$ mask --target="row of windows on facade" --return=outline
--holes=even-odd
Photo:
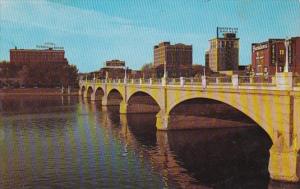
[[[64,59],[64,57],[60,57],[44,56],[22,56],[18,57],[12,57],[13,60],[35,60],[40,59],[49,60]]]
[[[64,56],[64,53],[62,52],[57,53],[49,52],[48,53],[46,52],[40,53],[42,52],[29,52],[31,53],[25,52],[14,52],[13,55],[16,56],[30,56],[34,57],[39,56],[50,56],[59,57]]]
[[[256,72],[259,73],[263,73],[267,74],[269,73],[268,69],[269,71],[269,68],[265,66],[264,68],[262,65],[257,65],[256,68]],[[282,66],[277,66],[278,72],[282,72],[284,69],[284,67]]]
[[[238,42],[232,41],[222,41],[214,42],[216,41],[211,41],[211,48],[216,48],[218,44],[219,49],[220,48],[225,48],[223,47],[234,48],[238,48]]]
[[[264,54],[264,51],[257,51],[256,53],[256,57],[259,57],[264,56],[265,52]],[[285,55],[285,50],[284,49],[280,49],[279,51],[279,55]],[[273,53],[274,53],[274,52],[273,51]]]

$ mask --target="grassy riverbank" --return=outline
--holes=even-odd
[[[0,89],[0,96],[17,95],[59,95],[57,96],[64,95],[78,95],[78,90],[74,89],[73,91],[72,89],[70,94],[68,94],[66,89],[64,93],[61,92],[61,89],[57,88],[16,88],[14,89]]]

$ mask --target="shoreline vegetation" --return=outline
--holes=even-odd
[[[74,89],[73,88],[69,94],[68,93],[66,89],[64,92],[65,93],[62,93],[61,88],[22,88],[6,89],[2,89],[4,88],[0,89],[0,96],[19,95],[41,95],[60,96],[74,96],[79,95],[78,92],[78,90]]]

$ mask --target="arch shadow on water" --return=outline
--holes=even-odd
[[[265,130],[250,118],[242,112],[227,104],[216,100],[203,98],[194,98],[182,102],[175,106],[170,112],[171,121],[170,128],[201,128],[200,130],[186,131],[176,131],[168,132],[168,136],[170,148],[176,155],[176,157],[189,172],[203,184],[219,188],[240,188],[238,187],[267,188],[269,181],[269,174],[268,170],[269,156],[269,150],[272,145],[272,140]]]
[[[251,128],[244,128],[204,129],[196,130],[174,131],[167,133],[170,150],[175,154],[175,158],[187,170],[190,175],[198,180],[201,184],[210,186],[215,188],[267,188],[269,181],[268,165],[269,159],[269,148],[271,147],[272,143],[267,134],[260,127],[255,127]]]
[[[155,128],[156,119],[155,114],[129,114],[127,115],[128,127],[131,132],[140,143],[145,146],[149,148],[153,147],[157,145],[156,132],[156,126]]]

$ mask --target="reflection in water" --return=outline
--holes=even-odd
[[[172,132],[168,133],[168,140],[171,151],[175,153],[177,160],[190,172],[192,176],[198,179],[200,183],[219,188],[236,188],[240,187],[245,188],[266,188],[269,179],[268,170],[268,164],[269,154],[268,150],[271,146],[271,142],[265,133],[256,128],[246,129],[230,128],[232,129],[203,129],[199,131],[194,131]]]
[[[2,105],[0,112],[0,188],[123,188],[273,188],[294,188],[298,186],[273,182],[269,182],[267,169],[268,163],[268,152],[271,142],[263,131],[259,128],[202,129],[197,131],[179,131],[163,132],[155,130],[155,115],[147,114],[139,114],[119,115],[117,106],[102,107],[97,101],[92,103],[81,98],[55,97],[25,97],[19,98],[9,97],[0,99]]]
[[[97,104],[92,104],[82,101],[79,104],[77,98],[71,98],[69,104],[67,98],[62,101],[60,97],[43,97],[35,99],[30,97],[18,98],[10,98],[1,99],[2,104],[0,124],[1,137],[0,146],[0,189],[23,188],[120,188],[126,187],[143,188],[163,188],[165,185],[158,172],[154,171],[148,162],[134,153],[134,151],[129,149],[126,156],[122,156],[124,147],[124,143],[120,140],[119,136],[114,134],[121,128],[120,121],[116,120],[112,121],[106,112],[98,111]],[[14,106],[9,106],[10,102]]]

